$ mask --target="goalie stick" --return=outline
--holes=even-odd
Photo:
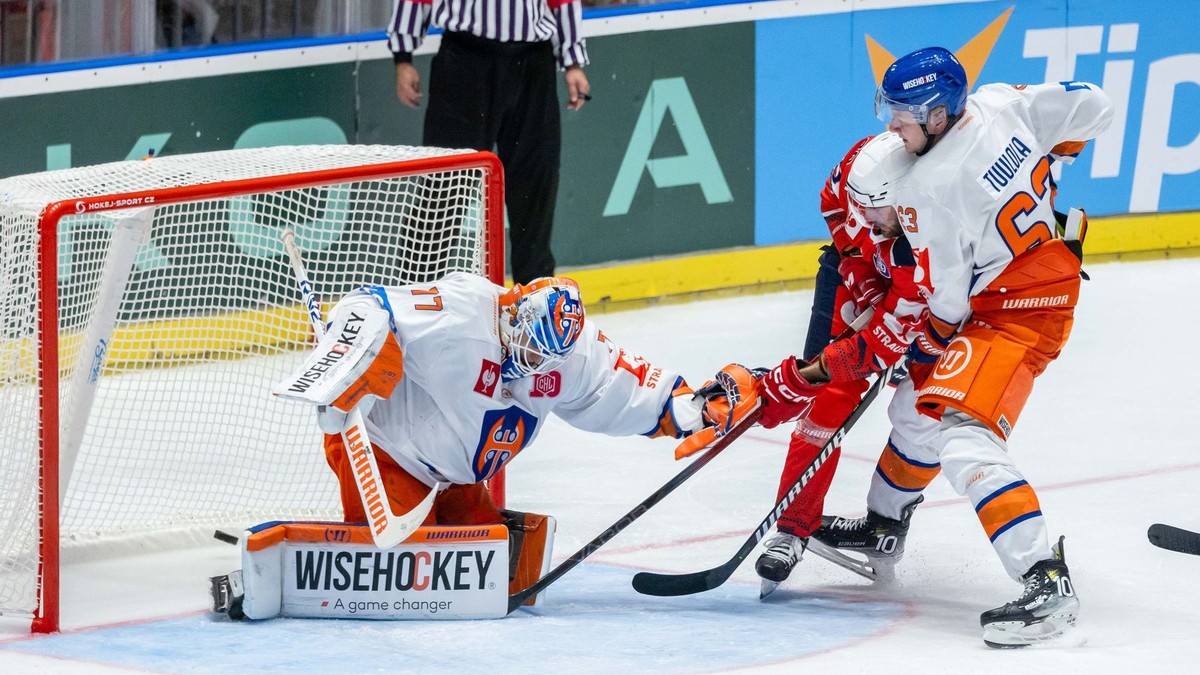
[[[536,595],[592,554],[711,461],[733,441],[758,422],[762,415],[762,408],[759,407],[750,412],[745,418],[714,443],[710,449],[691,463],[670,480],[578,551],[549,572],[543,577],[525,589],[509,596],[508,612],[511,613],[522,605],[531,597]]]
[[[1200,533],[1195,532],[1172,526],[1159,523],[1150,526],[1147,533],[1150,542],[1154,545],[1164,549],[1192,555],[1200,555]]]
[[[639,593],[657,596],[674,596],[694,594],[714,589],[722,585],[751,553],[786,509],[829,457],[836,448],[840,446],[845,436],[862,415],[891,376],[895,366],[890,366],[879,374],[871,387],[847,418],[774,508],[767,515],[730,560],[716,567],[697,572],[680,574],[665,574],[640,572],[633,577],[633,586]]]
[[[407,513],[397,514],[393,512],[382,481],[373,447],[368,437],[362,413],[356,406],[348,415],[341,436],[354,469],[353,474],[375,545],[381,549],[391,548],[408,538],[423,522],[430,512],[441,486],[437,484],[420,503]],[[308,277],[293,230],[286,229],[279,235],[288,255],[317,340],[321,339],[325,331],[319,300]]]

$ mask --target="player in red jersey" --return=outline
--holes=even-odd
[[[833,170],[822,192],[822,210],[834,241],[822,256],[808,337],[802,360],[791,355],[762,379],[763,395],[772,402],[763,413],[762,426],[769,428],[798,417],[780,480],[778,500],[787,492],[858,403],[868,386],[867,377],[898,362],[908,349],[927,311],[913,253],[902,233],[894,205],[894,185],[912,162],[897,134],[887,133],[859,140]],[[807,547],[808,537],[820,526],[822,506],[841,452],[835,451],[777,521],[777,534],[764,542],[766,549],[755,565],[762,580],[764,596],[787,578]],[[873,307],[875,312],[865,327],[848,337],[836,339],[859,314]]]

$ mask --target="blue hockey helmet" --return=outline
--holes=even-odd
[[[930,113],[939,106],[945,105],[948,117],[956,117],[964,111],[968,92],[968,83],[965,70],[953,53],[941,47],[931,47],[918,50],[897,59],[885,72],[876,94],[875,105],[876,116],[885,123],[890,123],[895,114],[908,113],[916,123],[924,125],[928,122]]]
[[[584,310],[578,286],[573,280],[563,277],[546,277],[534,280],[527,285],[518,284],[500,297],[500,324],[502,340],[507,352],[502,368],[503,378],[510,380],[550,371],[563,364],[571,354],[582,331],[584,320]]]

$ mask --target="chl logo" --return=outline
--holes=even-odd
[[[531,387],[530,397],[555,397],[560,393],[561,385],[561,374],[557,371],[551,371],[544,374],[535,374]]]

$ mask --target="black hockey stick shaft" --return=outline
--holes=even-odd
[[[1158,547],[1169,550],[1192,555],[1200,555],[1200,533],[1195,532],[1164,524],[1152,524],[1148,530],[1148,537],[1150,542]]]
[[[843,423],[787,492],[747,539],[731,559],[719,566],[698,572],[679,574],[665,574],[642,572],[635,575],[632,582],[635,589],[642,594],[660,596],[672,596],[687,595],[711,590],[723,584],[749,555],[792,502],[841,443],[848,432],[864,413],[894,371],[894,365],[880,373],[872,386]]]
[[[564,575],[618,534],[710,462],[731,443],[760,420],[762,413],[762,407],[754,410],[713,444],[709,450],[688,465],[674,477],[583,547],[529,587],[509,596],[508,613],[512,612]]]

